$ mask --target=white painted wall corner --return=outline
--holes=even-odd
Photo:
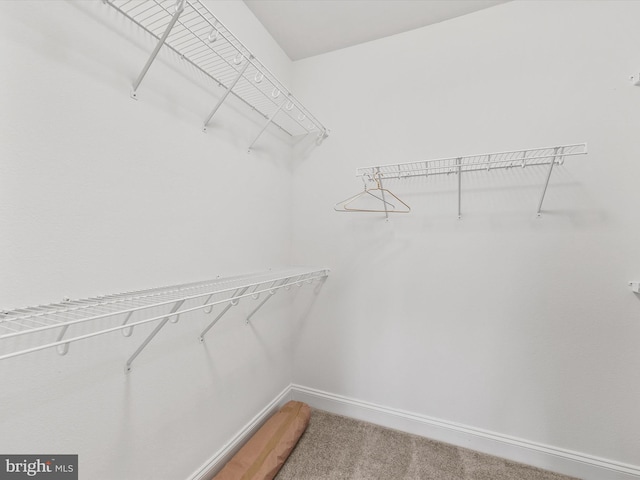
[[[291,399],[291,385],[289,385],[279,394],[263,409],[245,425],[242,429],[195,472],[190,476],[188,480],[208,480],[214,476],[233,456],[242,446],[266,421],[271,416],[287,402]]]
[[[367,402],[295,384],[291,384],[282,391],[225,445],[187,480],[208,480],[220,470],[252,435],[258,430],[271,415],[289,400],[303,401],[314,408],[440,441],[544,469],[587,480],[640,480],[640,466],[631,465],[582,453],[542,444],[460,424]]]

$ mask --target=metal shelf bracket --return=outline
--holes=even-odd
[[[156,57],[178,19],[184,10],[185,6],[185,0],[177,0],[174,13],[163,34],[150,56],[138,77],[134,83],[131,92],[131,97],[137,100],[137,90],[139,86]]]
[[[125,373],[129,373],[132,369],[131,365],[135,359],[144,349],[159,332],[166,324],[173,315],[177,312],[184,302],[186,300],[180,300],[175,303],[170,312],[154,329],[131,356],[127,361],[125,365]]]
[[[538,206],[537,213],[537,217],[540,217],[541,215],[542,206],[554,166],[558,161],[558,154],[562,159],[562,154],[564,150],[563,146],[554,148],[553,157],[549,163],[548,173],[546,179],[540,200]]]
[[[271,288],[268,293],[267,295],[251,313],[246,317],[245,324],[249,324],[252,317],[270,298],[272,298],[275,294],[277,290]],[[284,285],[288,282],[289,278],[287,278],[282,281],[280,285]],[[272,283],[272,287],[274,286]],[[276,283],[275,281],[274,284]]]
[[[228,300],[229,303],[224,308],[213,321],[209,323],[201,333],[199,337],[199,342],[204,342],[204,337],[209,330],[226,314],[231,307],[238,305],[239,301],[239,297],[243,295],[249,287],[245,287],[235,291]]]
[[[276,110],[269,117],[258,134],[248,148],[248,152],[250,153],[253,146],[263,133],[266,129],[273,121],[275,117],[282,109],[288,101],[288,99],[284,99],[278,106]]]
[[[458,214],[457,218],[461,220],[461,185],[462,169],[461,164],[462,166],[462,158],[460,157],[456,159],[457,170],[458,180]]]
[[[231,92],[238,82],[243,75],[250,63],[250,61],[245,61],[244,65],[238,72],[236,76],[232,82],[228,87],[225,87],[225,91],[215,106],[205,120],[203,124],[203,132],[207,132],[207,127],[212,118]]]

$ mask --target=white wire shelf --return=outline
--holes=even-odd
[[[554,166],[563,164],[566,158],[587,154],[587,143],[580,143],[546,147],[453,157],[424,161],[373,166],[357,168],[356,175],[366,181],[381,183],[384,180],[417,177],[426,177],[434,175],[452,174],[458,177],[458,218],[461,218],[461,183],[462,173],[503,169],[547,166],[548,170],[544,187],[538,206],[537,215],[540,216],[544,198]]]
[[[318,144],[328,136],[328,131],[277,78],[273,73],[256,58],[247,47],[240,42],[200,0],[104,0],[159,41],[156,48],[133,86],[132,96],[137,99],[137,89],[163,44],[226,90],[203,123],[204,129],[230,93],[268,120],[253,144],[271,122],[290,136],[316,134]]]
[[[365,167],[357,168],[357,176],[373,180],[374,176],[378,175],[380,179],[403,178],[444,174],[455,174],[459,172],[484,171],[499,169],[518,167],[526,168],[532,166],[549,165],[552,159],[555,164],[562,164],[566,157],[587,154],[587,148],[586,143],[577,144],[493,153],[457,157],[453,157],[424,161]]]
[[[279,290],[324,281],[330,272],[326,269],[287,268],[264,272],[205,281],[78,300],[68,300],[61,303],[17,309],[0,313],[0,360],[6,359],[54,347],[61,356],[67,354],[71,343],[101,335],[119,331],[126,337],[132,336],[135,326],[157,321],[155,328],[126,362],[125,371],[129,373],[133,361],[168,321],[177,322],[181,314],[200,311],[211,315],[216,305],[224,305],[223,309],[204,329],[198,339],[203,342],[207,333],[226,312],[243,298],[262,299],[246,318],[246,322]]]

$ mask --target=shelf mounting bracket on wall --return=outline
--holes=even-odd
[[[125,365],[125,372],[129,373],[132,369],[131,365],[135,359],[144,349],[159,332],[166,324],[173,315],[177,312],[184,302],[186,300],[178,300],[174,305],[168,315],[161,320],[161,321],[148,336],[131,356],[127,361]]]
[[[549,166],[545,182],[540,200],[538,206],[537,213],[537,217],[540,217],[541,215],[542,206],[551,176],[554,166],[556,162],[561,161],[564,148],[562,147],[554,147],[553,157],[549,163]],[[558,159],[558,154],[560,154],[560,159]]]
[[[271,298],[274,296],[277,290],[273,288],[277,282],[273,282],[269,291],[267,295],[253,311],[246,317],[245,322],[247,324],[249,324],[250,320],[255,313]],[[289,278],[283,279],[280,285],[285,285],[289,280]]]
[[[458,157],[456,160],[458,180],[458,219],[461,219],[461,191],[462,183],[461,185],[462,169],[462,158]]]
[[[231,92],[238,82],[243,75],[250,63],[250,60],[246,60],[242,68],[238,72],[236,76],[229,86],[225,87],[225,91],[221,98],[220,98],[215,106],[205,120],[203,124],[203,132],[207,132],[207,127],[212,118]]]
[[[144,77],[164,44],[171,31],[185,7],[185,0],[177,0],[174,13],[165,30],[138,77],[134,83],[132,88],[131,95],[132,99],[137,99],[137,90]]]
[[[239,297],[245,294],[249,287],[244,287],[235,291],[228,300],[229,302],[213,321],[209,323],[201,333],[199,337],[200,342],[204,342],[204,337],[211,328],[226,314],[231,307],[238,305],[239,301]]]
[[[248,152],[251,152],[252,147],[266,129],[272,122],[275,117],[282,109],[289,100],[285,98],[278,106],[277,108],[268,119],[258,134],[248,148]]]

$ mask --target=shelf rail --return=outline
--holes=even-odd
[[[238,305],[241,299],[250,298],[257,300],[264,296],[262,300],[244,320],[247,324],[255,313],[279,290],[324,281],[330,273],[328,269],[287,268],[265,272],[111,295],[78,300],[66,300],[61,303],[16,309],[0,313],[0,360],[19,356],[54,347],[59,355],[67,355],[71,343],[101,335],[120,331],[126,337],[132,336],[136,326],[152,322],[159,322],[125,363],[125,372],[131,372],[132,363],[168,322],[177,322],[180,316],[187,313],[201,311],[210,315],[216,305],[225,305],[224,309],[207,326],[199,336],[200,342],[204,342],[205,336],[214,325],[234,306]]]
[[[363,167],[357,168],[356,175],[366,181],[375,182],[377,177],[379,180],[396,179],[402,179],[414,177],[427,177],[435,175],[457,175],[458,213],[458,218],[462,217],[462,179],[463,173],[504,169],[547,166],[547,173],[543,189],[538,203],[537,216],[541,216],[543,202],[554,167],[563,164],[566,158],[587,154],[587,143],[579,143],[547,147],[446,158],[424,161]]]
[[[290,136],[315,135],[318,146],[328,135],[328,130],[278,79],[267,67],[263,65],[239,39],[199,0],[103,0],[159,41],[132,87],[131,96],[136,100],[139,87],[161,48],[165,46],[223,88],[224,92],[203,122],[205,132],[213,117],[229,95],[233,95],[262,116],[267,122],[249,148],[249,150],[271,122]]]

